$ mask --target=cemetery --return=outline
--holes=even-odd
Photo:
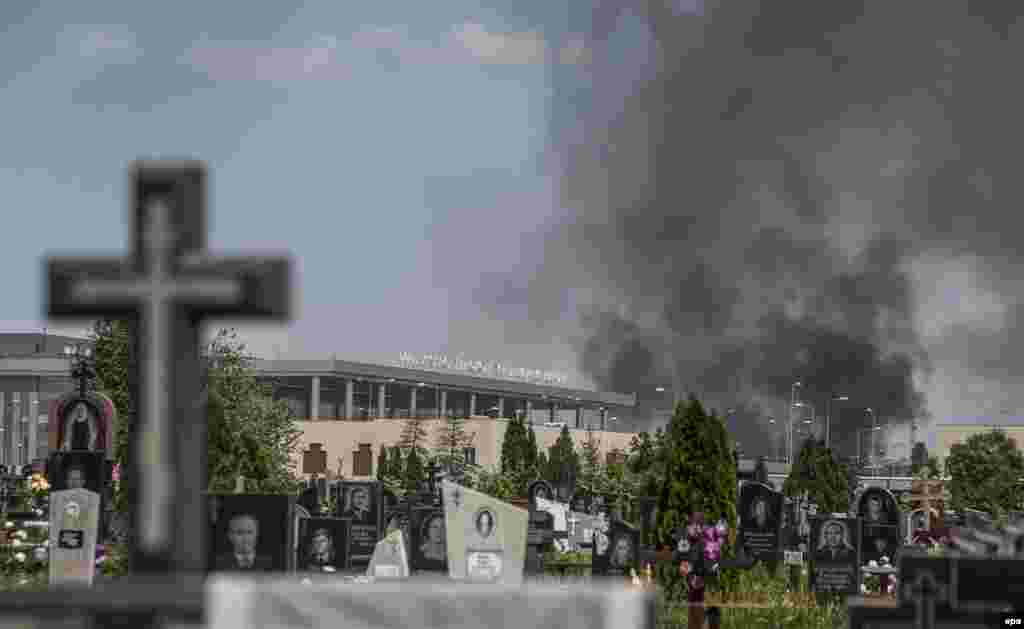
[[[54,404],[50,441],[57,445],[44,468],[5,469],[0,486],[0,614],[67,623],[69,617],[96,626],[309,626],[318,616],[398,627],[415,617],[422,626],[485,626],[513,610],[523,625],[685,627],[781,626],[804,627],[939,626],[991,622],[1024,601],[1018,574],[1024,564],[1024,514],[946,510],[951,498],[942,480],[920,479],[902,503],[886,488],[821,487],[832,455],[809,438],[789,479],[777,490],[763,473],[739,482],[737,454],[720,417],[693,398],[679,404],[657,451],[636,447],[624,462],[601,462],[593,440],[577,453],[567,432],[547,453],[537,451],[532,426],[519,417],[507,434],[499,470],[481,469],[458,456],[472,437],[451,417],[443,435],[422,435],[417,418],[409,418],[403,444],[382,456],[377,480],[347,480],[320,444],[308,444],[299,470],[290,469],[290,417],[268,401],[261,416],[251,404],[266,392],[247,381],[244,358],[222,335],[206,355],[200,349],[196,317],[234,314],[281,321],[289,314],[289,262],[285,259],[230,260],[191,255],[204,248],[204,167],[193,163],[141,163],[133,170],[135,249],[132,260],[50,260],[47,312],[52,316],[134,317],[124,389],[114,386],[101,342],[96,361],[75,366],[79,387]],[[280,427],[280,439],[268,445],[245,437],[259,422]],[[700,435],[708,450],[693,451],[693,435]]]

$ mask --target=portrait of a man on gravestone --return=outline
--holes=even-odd
[[[290,496],[229,494],[217,495],[216,505],[220,512],[215,517],[214,539],[211,548],[214,557],[211,563],[213,571],[242,571],[285,572],[289,565],[289,541],[292,537],[294,519],[291,517],[294,501]]]
[[[372,511],[372,502],[369,488],[364,486],[354,486],[347,493],[348,500],[342,512],[342,517],[351,519],[354,523],[363,524],[367,524],[372,522],[374,518]]]
[[[621,535],[614,539],[609,564],[613,568],[625,570],[629,568],[632,564],[635,556],[635,550],[633,546],[631,537],[627,535]]]
[[[239,513],[231,517],[228,521],[225,534],[228,545],[229,552],[217,556],[215,563],[215,569],[219,571],[269,571],[273,569],[273,563],[271,557],[257,552],[260,530],[260,523],[257,517],[249,513]]]
[[[332,573],[349,568],[347,552],[349,528],[350,524],[347,520],[335,518],[309,518],[301,521],[298,567],[300,571],[313,572]]]

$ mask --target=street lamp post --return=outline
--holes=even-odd
[[[831,404],[835,401],[847,401],[850,399],[844,395],[843,396],[833,397],[830,396],[827,407],[826,418],[825,447],[829,449],[830,443],[830,426]]]
[[[798,400],[798,389],[802,387],[801,381],[796,381],[791,388],[791,405],[787,414],[788,418],[787,435],[787,463],[792,466],[793,458],[793,420],[794,408]]]

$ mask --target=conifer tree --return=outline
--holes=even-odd
[[[531,474],[538,475],[538,457],[540,450],[538,446],[537,438],[531,420],[526,427],[526,442],[523,453],[525,464],[525,469]]]
[[[543,475],[544,479],[552,483],[557,482],[562,468],[562,463],[568,463],[572,466],[574,471],[579,469],[579,459],[575,449],[575,445],[567,427],[563,426],[558,438],[555,443],[549,450],[547,465],[545,473]]]
[[[407,493],[414,493],[418,491],[421,483],[426,479],[426,471],[419,448],[415,447],[411,447],[405,458],[405,463],[402,482],[403,488]]]
[[[525,448],[527,437],[522,420],[517,416],[508,421],[502,443],[500,465],[501,473],[508,477],[523,470],[524,466]]]
[[[435,453],[438,465],[458,476],[464,472],[466,464],[464,448],[469,447],[472,443],[475,435],[468,433],[465,429],[465,422],[464,418],[453,415],[446,418],[444,426],[438,435]]]
[[[847,473],[835,460],[831,450],[824,447],[824,442],[808,437],[802,445],[795,463],[783,487],[785,495],[795,497],[807,492],[808,498],[817,504],[819,512],[846,513],[850,505],[850,496]]]
[[[691,395],[688,402],[677,404],[665,438],[665,475],[660,493],[657,523],[657,540],[665,544],[671,540],[673,531],[680,527],[685,527],[690,513],[702,510],[708,523],[725,520],[732,534],[735,534],[737,485],[734,451],[722,419],[713,414],[708,415],[699,401]]]

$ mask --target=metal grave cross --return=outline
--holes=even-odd
[[[215,258],[206,253],[206,167],[199,161],[143,161],[132,164],[130,222],[135,243],[130,259],[48,259],[47,315],[52,318],[124,317],[137,324],[133,390],[139,406],[138,421],[132,431],[128,453],[130,468],[126,478],[131,506],[130,579],[84,591],[0,593],[0,610],[36,611],[77,609],[100,615],[98,626],[113,626],[114,619],[101,614],[142,613],[131,626],[155,626],[157,612],[202,608],[208,527],[205,510],[207,426],[201,388],[200,326],[206,318],[219,316],[287,321],[291,310],[291,265],[287,258]]]

